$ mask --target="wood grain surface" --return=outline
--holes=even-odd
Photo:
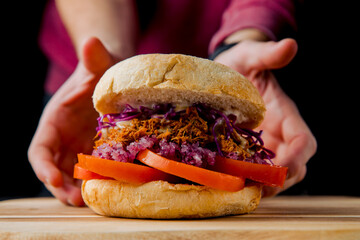
[[[324,196],[320,197],[308,196],[294,196],[290,197],[280,196],[262,200],[258,209],[251,214],[198,220],[159,220],[137,219],[111,218],[97,215],[85,206],[81,208],[66,206],[53,198],[34,198],[10,200],[0,202],[0,239],[130,239],[222,239],[307,239],[330,239],[360,240],[360,198],[343,196],[339,197]]]

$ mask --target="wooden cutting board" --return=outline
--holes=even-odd
[[[66,206],[62,204],[57,200],[52,198],[40,198],[9,200],[0,202],[0,239],[122,239],[214,239],[289,239],[293,240],[302,239],[337,239],[360,240],[360,198],[350,197],[317,197],[311,196],[301,197],[297,196],[289,197],[279,196],[274,198],[262,200],[258,209],[252,214],[199,220],[148,220],[115,218],[103,217],[95,214],[89,209],[85,207],[81,208]]]

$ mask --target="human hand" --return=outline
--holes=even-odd
[[[274,160],[275,164],[288,167],[288,175],[283,189],[279,188],[264,187],[263,192],[263,196],[273,196],[299,182],[306,176],[306,163],[315,153],[317,144],[313,135],[301,116],[296,105],[284,92],[273,75],[269,70],[285,67],[293,58],[297,51],[297,43],[292,39],[285,39],[279,42],[261,42],[245,40],[228,50],[215,57],[215,61],[225,64],[243,74],[256,86],[263,98],[267,109],[263,123],[258,128],[264,130],[262,137],[263,137],[266,147],[274,151],[277,155]]]
[[[37,176],[54,196],[64,203],[79,206],[84,204],[81,196],[80,187],[81,181],[73,179],[73,170],[77,154],[81,152],[86,153],[91,152],[93,145],[92,140],[96,133],[95,129],[97,125],[97,114],[93,107],[91,97],[96,84],[104,72],[116,62],[97,38],[90,38],[83,46],[81,59],[75,71],[59,90],[54,95],[47,105],[42,115],[37,129],[28,150],[28,158]]]

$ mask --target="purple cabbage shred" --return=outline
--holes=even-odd
[[[180,146],[174,143],[163,140],[159,141],[154,137],[143,137],[137,142],[130,143],[125,150],[120,143],[115,143],[111,146],[105,143],[94,150],[93,155],[104,158],[112,159],[117,161],[126,162],[133,162],[138,152],[147,148],[152,150],[165,157],[192,165],[204,167],[214,164],[216,154],[230,158],[254,163],[274,165],[271,159],[275,157],[275,153],[264,147],[264,143],[261,137],[263,131],[261,130],[258,132],[250,129],[242,128],[236,122],[236,116],[232,114],[226,115],[222,112],[202,103],[192,104],[196,109],[200,117],[207,121],[212,133],[216,147],[213,151],[205,148],[199,147],[199,144],[192,144],[184,143]],[[127,104],[123,110],[119,113],[114,113],[106,114],[98,118],[97,136],[101,136],[102,129],[116,126],[116,123],[120,121],[128,121],[137,118],[141,119],[158,118],[164,118],[168,120],[175,120],[179,119],[181,115],[185,113],[185,110],[175,111],[175,106],[169,103],[167,104],[157,104],[150,108],[141,105],[138,109]],[[234,130],[247,140],[250,145],[254,145],[256,149],[255,153],[250,158],[242,159],[235,153],[227,153],[225,156],[221,149],[217,134],[217,128],[220,128],[224,126],[226,138],[230,138]]]

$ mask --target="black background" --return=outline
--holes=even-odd
[[[290,97],[295,100],[303,117],[311,128],[318,142],[318,150],[315,156],[308,162],[308,174],[304,180],[282,194],[337,195],[348,195],[359,196],[359,163],[358,125],[359,94],[356,83],[359,75],[348,69],[357,69],[356,61],[349,65],[347,54],[353,54],[345,47],[339,47],[339,42],[324,41],[324,36],[328,36],[330,31],[325,23],[318,19],[306,25],[305,20],[305,7],[299,16],[299,32],[296,38],[299,44],[299,51],[293,62],[286,68],[274,71],[281,85]],[[1,20],[1,43],[2,47],[1,80],[1,127],[2,153],[0,169],[0,199],[37,196],[41,190],[41,186],[30,166],[27,159],[27,150],[37,125],[42,109],[43,91],[42,87],[46,73],[47,61],[38,48],[37,38],[45,1],[23,1],[20,5],[14,1],[8,1],[2,9]]]
[[[27,149],[35,130],[42,110],[43,88],[43,84],[46,73],[47,62],[38,47],[38,33],[42,17],[43,10],[46,0],[40,0],[38,1],[5,1],[1,8],[1,44],[2,48],[1,79],[1,126],[2,148],[0,183],[0,197],[6,198],[36,196],[39,193],[41,186],[34,173],[27,159]]]

